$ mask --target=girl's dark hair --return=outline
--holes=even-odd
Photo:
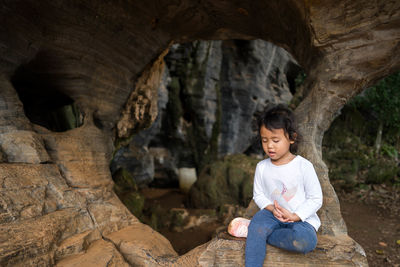
[[[300,137],[296,130],[295,118],[292,111],[283,105],[278,105],[274,107],[269,109],[262,113],[258,120],[258,128],[260,132],[262,126],[265,126],[269,130],[279,129],[283,129],[285,134],[287,134],[290,140],[294,141],[294,143],[290,145],[290,153],[296,153],[297,149],[298,141]]]

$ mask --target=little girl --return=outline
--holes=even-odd
[[[266,253],[266,243],[286,250],[303,253],[308,253],[316,247],[317,241],[316,232],[320,226],[320,220],[316,213],[322,205],[322,191],[318,178],[311,162],[300,156],[295,154],[299,136],[295,129],[293,114],[286,108],[282,106],[277,106],[262,114],[259,120],[259,131],[263,150],[270,157],[259,162],[256,168],[254,180],[253,199],[260,209],[252,219],[248,228],[245,255],[245,264],[249,267],[262,266]]]

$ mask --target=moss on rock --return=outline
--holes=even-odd
[[[143,196],[138,192],[129,192],[125,194],[124,194],[121,200],[124,204],[137,218],[141,218],[143,214],[143,209],[145,200]]]
[[[133,177],[130,172],[123,168],[119,168],[113,175],[114,185],[114,190],[120,199],[124,204],[137,218],[141,219],[143,215],[143,211],[145,199],[139,192],[138,188]]]
[[[227,155],[221,160],[217,161],[206,166],[200,174],[197,182],[192,187],[189,197],[190,205],[197,208],[216,208],[226,204],[236,204],[244,206],[248,205],[252,198],[253,183],[255,168],[259,160],[242,154]]]
[[[117,194],[122,192],[125,191],[133,191],[137,192],[138,188],[133,177],[132,176],[130,172],[123,168],[119,168],[113,175],[114,185],[114,189]]]

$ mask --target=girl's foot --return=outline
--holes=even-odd
[[[233,236],[238,237],[247,237],[248,229],[249,223],[250,225],[250,220],[249,220],[245,218],[239,217],[234,219],[229,223],[228,228],[228,233]]]

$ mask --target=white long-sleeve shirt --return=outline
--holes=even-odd
[[[273,164],[269,158],[261,161],[257,165],[254,178],[253,199],[261,210],[271,204],[276,200],[281,206],[293,213],[297,214],[301,220],[310,223],[317,231],[321,224],[319,217],[316,213],[322,205],[323,198],[320,184],[312,163],[298,154],[293,160],[286,164],[277,166]]]

